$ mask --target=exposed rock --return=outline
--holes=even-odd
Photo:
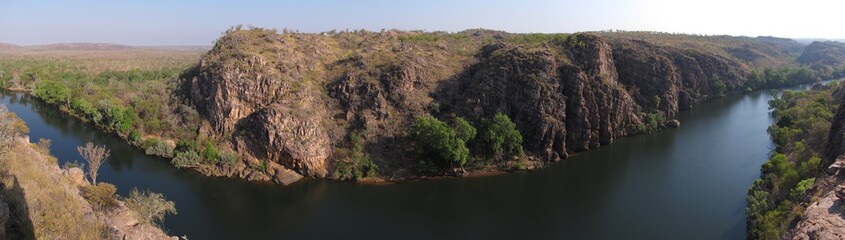
[[[680,127],[680,121],[676,120],[668,120],[665,125],[668,127],[672,128],[676,128]]]
[[[326,161],[332,148],[323,123],[326,118],[325,105],[320,102],[322,91],[313,85],[323,72],[318,59],[326,57],[322,49],[331,48],[317,38],[309,40],[262,30],[234,31],[224,36],[189,75],[193,75],[183,87],[183,94],[190,96],[190,100],[211,124],[218,135],[235,137],[231,139],[236,150],[246,151],[258,158],[276,162],[310,176],[323,177],[327,174]]]
[[[843,219],[843,211],[842,200],[839,199],[834,192],[830,192],[821,199],[807,207],[798,224],[792,229],[787,238],[792,239],[796,239],[807,240],[811,239],[828,240],[834,240],[845,239],[845,219]]]
[[[300,175],[293,171],[282,167],[278,167],[274,169],[273,180],[275,182],[284,185],[288,185],[295,182],[299,180],[304,176]]]
[[[147,239],[151,240],[162,239],[179,239],[176,237],[171,237],[166,234],[159,228],[139,223],[137,214],[125,206],[124,202],[118,201],[118,205],[112,208],[113,209],[108,210],[104,219],[107,226],[110,232],[110,239],[118,240],[127,239]]]
[[[74,184],[78,185],[79,186],[83,186],[89,184],[85,177],[83,170],[77,167],[73,167],[65,170],[63,170],[63,174],[72,180]]]
[[[827,172],[832,175],[839,175],[839,174],[844,167],[845,169],[845,157],[838,157],[832,164],[831,163],[827,169]]]

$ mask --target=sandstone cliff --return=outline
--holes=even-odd
[[[324,177],[331,172],[335,162],[345,158],[335,150],[347,147],[349,134],[360,134],[366,143],[365,150],[389,175],[407,175],[416,162],[403,154],[405,133],[414,117],[429,114],[442,118],[461,116],[474,123],[498,113],[508,114],[524,136],[524,146],[530,156],[547,161],[564,159],[569,153],[599,147],[621,137],[663,126],[679,112],[703,100],[747,89],[746,79],[753,69],[792,66],[800,48],[794,41],[774,38],[714,37],[664,35],[654,38],[655,34],[591,33],[568,35],[524,35],[482,30],[470,30],[458,33],[385,31],[376,33],[362,31],[318,34],[282,33],[261,29],[232,29],[225,34],[195,68],[185,74],[181,87],[181,97],[194,105],[211,126],[207,134],[225,141],[229,147],[247,154],[247,161],[268,161],[274,169],[290,169],[306,176]],[[239,174],[249,174],[244,167]]]

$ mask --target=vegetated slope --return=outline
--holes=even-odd
[[[816,85],[809,91],[786,91],[779,97],[775,96],[769,103],[777,120],[767,129],[777,147],[770,158],[761,168],[761,178],[754,181],[748,192],[747,216],[748,228],[748,238],[753,239],[778,239],[783,237],[791,225],[795,223],[811,202],[810,189],[822,179],[822,166],[830,165],[822,161],[827,134],[837,108],[845,91],[840,83],[832,83],[827,86]]]
[[[362,31],[318,34],[278,33],[272,30],[233,28],[226,32],[196,66],[185,74],[178,94],[196,108],[210,126],[200,132],[216,138],[233,149],[245,153],[248,162],[260,162],[263,173],[270,169],[290,169],[307,176],[326,177],[338,161],[348,161],[352,135],[362,136],[364,154],[373,158],[384,176],[411,177],[418,160],[403,154],[414,147],[403,139],[415,117],[430,115],[443,119],[462,117],[475,124],[500,112],[510,117],[524,136],[524,146],[530,160],[541,162],[560,160],[572,152],[595,148],[621,137],[662,127],[679,111],[705,100],[730,93],[820,80],[816,73],[795,63],[801,45],[791,40],[766,37],[758,38],[637,33],[517,34],[483,30],[470,30],[458,33],[385,31],[376,33]],[[228,171],[225,175],[253,175],[247,167]],[[278,177],[278,171],[270,170],[269,175]]]
[[[845,211],[842,203],[845,196],[845,178],[842,171],[845,167],[845,128],[845,108],[841,104],[845,95],[841,88],[832,94],[839,106],[831,120],[828,134],[815,134],[821,137],[827,136],[821,152],[821,163],[819,167],[811,170],[815,183],[799,192],[801,206],[800,211],[791,211],[798,216],[789,220],[789,228],[783,237],[787,239],[845,239],[845,220],[842,215]]]
[[[826,42],[814,42],[808,45],[803,53],[797,60],[800,63],[809,66],[823,76],[839,78],[845,77],[845,70],[842,66],[845,62],[845,43],[828,41]]]

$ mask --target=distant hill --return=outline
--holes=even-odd
[[[797,62],[806,65],[820,73],[825,74],[832,74],[835,70],[837,68],[845,65],[845,43],[832,41],[817,41],[808,45],[802,54],[797,60]]]
[[[40,45],[33,45],[23,46],[5,43],[0,43],[0,50],[23,51],[117,51],[146,49],[161,50],[192,51],[206,51],[210,49],[210,46],[186,46],[182,45],[164,46],[135,46],[106,43],[63,43]]]
[[[20,47],[20,46],[12,44],[4,43],[0,43],[0,50],[6,50],[15,49],[19,49]]]
[[[838,42],[845,43],[845,39],[832,39],[814,38],[794,38],[794,40],[804,44],[809,44],[815,42],[833,41]]]

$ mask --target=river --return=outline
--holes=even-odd
[[[197,239],[338,239],[342,238],[441,239],[745,239],[745,191],[759,174],[760,165],[766,160],[773,146],[765,130],[772,122],[767,103],[771,96],[765,90],[713,100],[680,113],[681,127],[620,139],[596,150],[586,151],[541,170],[467,179],[454,178],[385,185],[364,185],[321,180],[306,180],[287,186],[203,176],[192,171],[176,169],[161,158],[146,155],[111,134],[105,134],[25,95],[2,92],[2,103],[25,120],[31,130],[31,139],[48,138],[53,140],[51,150],[61,163],[81,160],[75,148],[89,141],[111,148],[111,156],[101,169],[98,180],[115,184],[123,197],[134,187],[162,193],[176,204],[178,214],[167,217],[163,227],[171,234]]]

